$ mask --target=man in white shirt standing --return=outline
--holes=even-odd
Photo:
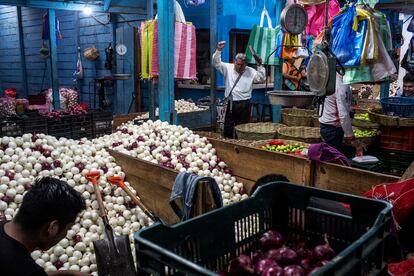
[[[342,147],[344,136],[351,141],[355,141],[352,126],[352,120],[350,115],[352,100],[352,93],[350,85],[343,84],[341,75],[337,74],[336,81],[336,90],[334,94],[326,97],[324,104],[323,116],[319,118],[320,126],[320,131],[322,139],[330,146],[335,148],[340,151]]]
[[[234,138],[234,126],[236,125],[248,123],[250,115],[250,100],[252,93],[253,83],[256,83],[265,81],[266,73],[265,69],[262,65],[259,57],[255,57],[258,66],[256,70],[248,66],[247,65],[246,55],[242,53],[236,55],[234,64],[221,62],[221,51],[225,46],[225,42],[219,42],[217,49],[213,55],[213,66],[224,76],[225,82],[225,98],[230,96],[230,100],[227,107],[226,111],[224,127],[224,137],[229,138]]]

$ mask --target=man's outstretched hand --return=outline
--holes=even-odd
[[[225,49],[226,43],[225,41],[221,41],[218,43],[217,50],[221,51],[224,47]]]

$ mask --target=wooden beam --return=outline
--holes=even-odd
[[[107,12],[108,11],[111,4],[111,0],[104,0],[104,11]]]
[[[83,11],[86,6],[85,2],[84,4],[77,3],[60,1],[34,0],[0,0],[0,5],[20,6],[43,9],[65,10],[76,11]],[[86,5],[91,8],[92,12],[99,13],[108,12],[113,13],[136,14],[146,14],[146,8],[137,6],[118,6],[114,5],[110,6],[106,12],[104,9],[104,5],[91,4],[89,3]]]
[[[217,0],[210,0],[210,60],[211,58],[210,65],[210,91],[211,105],[210,109],[211,115],[211,124],[213,127],[216,126],[216,120],[217,122],[216,115],[216,70],[213,64],[212,56],[217,46]]]
[[[281,90],[282,88],[283,77],[282,76],[282,64],[278,65],[274,65],[274,89],[277,90]],[[282,106],[280,105],[272,105],[272,112],[273,116],[272,120],[276,123],[280,123],[282,119]],[[275,17],[276,21],[275,25],[277,26],[279,22],[281,13],[283,9],[285,6],[285,0],[278,0],[280,1],[276,1],[275,12]],[[265,73],[268,74],[268,72]]]
[[[20,50],[20,65],[22,82],[23,90],[23,96],[27,98],[28,92],[28,85],[26,68],[25,49],[23,33],[22,16],[21,7],[17,5],[16,9],[18,25],[19,48]]]
[[[159,61],[158,59],[159,67],[158,89],[159,105],[159,116],[160,120],[170,122],[170,123],[174,122],[174,80],[174,1],[168,0],[157,0],[158,8],[158,33]]]
[[[53,96],[53,105],[55,110],[60,109],[60,97],[59,92],[58,69],[58,63],[57,46],[56,23],[56,17],[55,10],[49,8],[48,13],[49,21],[50,41],[50,53],[51,51],[50,58],[50,71],[52,84]]]

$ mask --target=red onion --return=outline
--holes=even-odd
[[[129,202],[128,200],[128,204],[127,202],[129,209],[132,209],[136,207],[138,205],[134,202],[136,201],[131,200]]]
[[[322,267],[318,266],[314,268],[307,274],[310,275],[311,275],[317,272],[317,271]]]
[[[81,173],[85,168],[85,165],[81,162],[80,162],[76,164],[75,163],[75,167],[77,167]]]
[[[51,155],[51,151],[46,149],[44,149],[42,154],[46,157],[50,157]]]
[[[82,241],[82,237],[79,235],[77,234],[72,238],[75,243],[75,244]]]
[[[240,195],[242,195],[246,194],[246,191],[244,187],[241,187],[239,191]]]
[[[277,249],[269,250],[266,257],[272,259],[282,266],[293,264],[297,261],[297,256],[296,252],[291,249],[286,247],[284,247]]]
[[[64,263],[60,260],[59,259],[57,260],[52,264],[56,267],[57,271],[58,270],[62,267],[63,267]]]
[[[302,268],[304,268],[305,272],[306,272],[310,271],[313,267],[312,260],[309,258],[304,258],[306,259],[302,259],[299,263]]]
[[[280,267],[276,265],[268,268],[260,275],[263,276],[285,276],[283,268]]]
[[[263,251],[259,249],[260,250],[256,250],[256,251],[251,253],[251,259],[253,264],[255,264],[259,261],[265,258],[264,256],[264,252]]]
[[[333,249],[330,247],[329,242],[326,235],[325,236],[325,244],[316,246],[313,250],[312,253],[312,258],[316,261],[330,260],[331,259],[336,255]]]
[[[128,134],[129,132],[127,128],[122,128],[121,131],[123,134]]]
[[[39,139],[38,135],[35,133],[33,133],[31,138],[32,142],[34,142],[38,139]]]
[[[40,165],[42,166],[42,170],[51,170],[52,169],[51,164],[48,163],[48,162],[44,162]]]
[[[27,192],[27,190],[31,189],[32,185],[31,187],[31,183],[26,183],[24,184],[24,188]]]
[[[104,165],[99,168],[106,174],[108,171],[108,167],[105,165]]]
[[[2,213],[0,211],[0,221],[6,221],[7,220],[6,216]]]
[[[59,160],[54,160],[53,163],[54,168],[61,167],[62,167],[62,162]]]
[[[7,203],[7,204],[11,204],[9,203],[13,202],[13,198],[10,197],[5,195],[6,196],[1,197],[0,200],[1,200]]]
[[[275,249],[279,248],[283,245],[284,241],[283,237],[282,236],[279,232],[272,230],[268,230],[270,231],[265,232],[260,239],[260,243],[262,248],[265,250],[271,249]]]
[[[145,142],[145,138],[142,136],[138,136],[136,140],[136,141],[141,142]]]
[[[284,268],[284,276],[305,276],[305,272],[303,268],[297,265],[289,265]]]
[[[263,259],[259,261],[255,264],[255,270],[256,274],[262,274],[264,271],[273,266],[277,266],[277,264],[274,260],[268,259]]]
[[[9,178],[9,180],[14,180],[15,174],[15,173],[10,171],[6,171],[5,176]]]
[[[252,265],[250,257],[246,255],[241,255],[231,261],[230,261],[228,270],[230,275],[250,275],[254,273],[254,268],[253,270]]]

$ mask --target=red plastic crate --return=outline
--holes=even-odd
[[[410,152],[414,152],[414,127],[381,127],[381,148],[386,149],[404,151]]]

